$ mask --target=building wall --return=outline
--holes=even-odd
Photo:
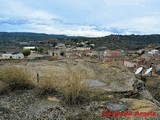
[[[88,56],[98,56],[98,52],[96,51],[92,51],[88,53],[85,54]]]
[[[24,57],[25,56],[21,53],[17,54],[2,54],[2,58],[7,59],[23,59]]]
[[[24,50],[30,50],[35,49],[35,47],[23,47]]]
[[[48,51],[48,55],[50,56],[54,56],[54,52],[52,51]]]
[[[86,47],[88,48],[81,47],[77,47],[75,50],[83,51],[88,50],[90,50],[90,48]]]
[[[2,54],[2,57],[6,59],[11,59],[9,58],[13,55],[9,54]]]

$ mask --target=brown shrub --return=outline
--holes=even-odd
[[[63,73],[60,73],[60,71],[56,71],[52,69],[47,69],[40,78],[39,85],[39,94],[44,96],[47,95],[57,95],[62,97],[63,100],[64,98],[65,103],[70,104],[78,104],[85,103],[89,101],[89,90],[88,88],[83,81],[85,79],[90,77],[90,74],[87,73],[83,71],[75,70],[76,71],[71,70],[67,72]]]
[[[7,87],[4,88],[7,89],[10,91],[10,90],[19,89],[28,89],[33,87],[32,76],[30,72],[26,69],[18,67],[12,66],[10,67],[2,67],[0,71],[0,81],[4,83]]]
[[[66,103],[71,104],[80,104],[85,103],[89,101],[89,90],[88,88],[83,81],[85,76],[83,73],[82,71],[82,73],[76,72],[71,72],[69,75],[68,79],[66,81],[62,86],[63,96]]]
[[[61,75],[57,76],[56,72],[50,69],[47,69],[40,78],[40,81],[38,86],[39,88],[39,94],[42,95],[53,95],[58,93],[59,92],[60,92],[61,85],[65,79],[66,75],[66,74]]]

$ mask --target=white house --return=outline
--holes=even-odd
[[[17,53],[19,54],[2,54],[2,58],[5,59],[23,59],[24,57],[25,56],[21,53]]]
[[[158,54],[159,52],[159,50],[154,49],[148,52],[150,54]]]
[[[98,51],[92,51],[87,53],[86,54],[86,55],[91,57],[94,56],[98,56]]]
[[[78,47],[73,50],[81,51],[90,50],[90,47]]]
[[[27,42],[19,42],[20,45],[29,45],[29,43]]]
[[[102,58],[107,56],[107,51],[106,50],[104,51],[99,51],[98,55],[101,59]]]
[[[58,43],[55,47],[55,48],[60,49],[66,49],[66,47],[64,43]]]
[[[30,47],[32,46],[28,47],[23,47],[24,50],[32,50],[36,48],[35,46]]]
[[[48,50],[48,55],[50,56],[54,56],[54,51]]]

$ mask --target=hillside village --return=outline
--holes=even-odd
[[[133,51],[120,49],[114,50],[110,50],[105,47],[104,46],[99,49],[94,49],[96,45],[97,44],[90,43],[87,41],[83,41],[85,42],[75,43],[75,45],[65,45],[65,43],[58,43],[53,47],[48,48],[45,43],[39,47],[37,47],[35,42],[33,45],[36,45],[34,46],[28,46],[29,43],[25,42],[21,42],[19,43],[24,45],[20,48],[7,50],[6,51],[2,50],[0,52],[0,64],[4,64],[6,62],[17,62],[35,60],[46,60],[51,61],[55,60],[68,59],[87,59],[91,61],[102,62],[119,62],[130,69],[130,70],[134,70],[139,67],[142,66],[146,68],[150,66],[152,64],[154,67],[154,72],[155,74],[159,74],[160,70],[160,46],[154,45],[149,45],[145,48]],[[24,56],[23,51],[26,51],[24,50],[28,50],[31,52],[28,56]],[[40,47],[41,51],[36,50]]]
[[[160,0],[0,0],[0,120],[160,120],[160,6]]]
[[[17,119],[22,116],[24,120],[41,119],[45,119],[50,120],[58,118],[62,120],[82,120],[86,119],[91,120],[95,119],[100,120],[106,119],[107,120],[114,118],[118,120],[122,119],[126,116],[117,116],[111,115],[107,116],[106,110],[116,112],[124,112],[129,111],[132,113],[140,112],[138,116],[127,116],[129,120],[133,120],[146,117],[159,119],[160,109],[159,79],[160,75],[160,45],[156,44],[148,44],[146,47],[134,50],[119,49],[109,49],[106,45],[99,46],[94,42],[86,40],[80,41],[76,41],[71,44],[65,44],[67,43],[62,41],[57,43],[47,40],[45,41],[39,41],[19,42],[19,44],[15,46],[10,45],[0,50],[0,119],[4,120],[7,119]],[[150,111],[154,112],[155,115],[150,115]],[[142,68],[142,71],[138,70]]]

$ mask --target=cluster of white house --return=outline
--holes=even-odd
[[[24,55],[21,53],[4,53],[6,54],[1,54],[3,60],[4,59],[24,59]],[[25,47],[22,49],[27,50],[27,49],[31,50],[35,49],[35,47]]]
[[[2,58],[5,59],[23,59],[24,57],[25,56],[21,53],[15,53],[17,54],[12,53],[14,54],[2,54]]]

